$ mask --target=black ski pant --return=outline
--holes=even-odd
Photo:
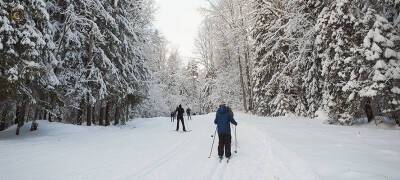
[[[186,131],[184,123],[184,118],[182,117],[177,117],[177,126],[176,131],[180,130],[179,129],[179,123],[181,120],[181,123],[182,121],[183,131]]]
[[[218,134],[219,138],[218,150],[218,154],[221,158],[223,155],[225,149],[225,155],[228,159],[231,155],[231,135],[229,134]]]

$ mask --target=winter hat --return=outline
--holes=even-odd
[[[220,105],[226,105],[226,102],[223,98],[220,103]]]

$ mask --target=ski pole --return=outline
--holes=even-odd
[[[188,130],[189,129],[188,126],[188,120],[187,120],[185,128]]]
[[[216,131],[217,133],[217,127],[216,127],[213,137],[212,145],[211,148],[210,153],[208,158],[210,158],[212,153],[214,141],[215,141]]]
[[[235,127],[235,151],[233,152],[237,153],[237,137],[236,128],[236,124]]]

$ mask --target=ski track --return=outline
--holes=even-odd
[[[213,180],[234,179],[243,179],[247,178],[254,179],[299,179],[299,175],[294,174],[297,172],[290,172],[292,169],[282,159],[276,158],[277,152],[282,151],[283,147],[276,151],[272,149],[273,144],[265,139],[266,134],[253,127],[249,124],[244,122],[240,124],[240,129],[243,133],[238,140],[238,154],[234,154],[235,144],[234,130],[232,127],[232,158],[228,164],[226,157],[220,163],[217,157],[218,136],[213,147],[212,158],[209,159],[204,156],[205,163],[213,163],[213,166],[209,166],[205,169],[199,171],[206,173],[191,179],[209,179]],[[155,178],[157,173],[169,171],[168,167],[174,166],[178,159],[187,159],[194,154],[191,154],[188,144],[194,139],[203,141],[194,144],[200,147],[191,147],[193,149],[200,149],[201,146],[209,147],[211,139],[205,139],[201,137],[205,134],[216,127],[212,123],[213,115],[208,115],[202,118],[186,121],[186,125],[190,123],[193,131],[189,133],[177,133],[180,135],[190,135],[183,141],[174,145],[174,147],[167,151],[157,158],[138,170],[132,170],[133,172],[113,179],[115,180],[138,179],[150,179]],[[241,146],[246,147],[246,152],[241,153]],[[248,173],[238,173],[240,169],[245,169]],[[305,177],[304,179],[317,179],[313,178]],[[174,127],[175,123],[169,126]],[[187,152],[182,154],[179,152]],[[259,175],[261,171],[262,176]]]
[[[115,180],[119,180],[140,179],[151,173],[159,168],[165,164],[178,154],[179,150],[183,150],[181,148],[185,146],[182,146],[186,144],[192,139],[186,139],[186,140],[176,145],[170,150],[159,158],[151,163],[147,166],[143,168],[132,174],[126,175],[122,178],[118,178]]]
[[[208,175],[204,175],[203,174],[202,179],[204,179],[215,176],[215,175],[217,172],[217,168],[219,167],[217,163],[214,162],[212,168],[210,168],[210,171],[206,174]],[[216,158],[214,158],[209,160],[212,161],[216,161],[214,160]]]

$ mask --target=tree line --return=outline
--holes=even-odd
[[[168,48],[168,42],[152,25],[154,7],[151,0],[30,0],[1,0],[0,6],[0,131],[16,123],[20,128],[26,121],[33,121],[31,130],[37,129],[36,119],[90,125],[94,123],[99,125],[124,124],[130,116],[166,116],[179,104],[190,107],[196,113],[208,113],[214,111],[221,101],[228,103],[232,108],[265,116],[279,116],[291,114],[316,118],[322,112],[327,113],[331,123],[351,124],[357,119],[365,116],[364,107],[370,101],[374,114],[400,120],[400,2],[393,0],[295,0],[207,0],[208,6],[199,9],[204,17],[195,41],[196,57],[181,57],[178,49]]]
[[[1,0],[0,6],[0,131],[13,124],[18,124],[17,134],[25,121],[33,121],[31,131],[37,128],[36,120],[41,119],[78,124],[86,123],[89,127],[92,123],[106,126],[113,124],[124,124],[131,110],[143,101],[148,95],[150,73],[148,64],[152,57],[151,53],[155,47],[151,37],[156,35],[152,24],[153,5],[151,1],[145,0],[40,0]]]
[[[202,97],[205,97],[203,108],[207,109],[215,106],[218,98],[227,100],[234,107],[260,115],[269,116],[278,116],[292,114],[303,116],[314,117],[323,112],[327,113],[331,123],[351,124],[357,119],[365,116],[365,104],[370,101],[375,115],[386,116],[400,122],[400,2],[393,0],[273,0],[208,0],[208,7],[203,9],[204,19],[196,43],[200,63],[206,68],[206,79],[201,88]]]

